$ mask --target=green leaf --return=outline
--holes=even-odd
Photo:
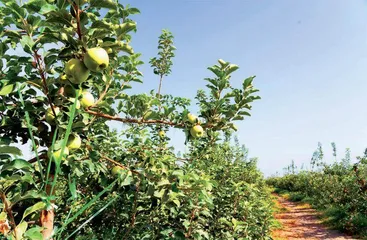
[[[43,5],[47,5],[48,3],[44,0],[30,0],[25,4],[22,6],[27,9],[30,13],[34,12],[36,13],[40,12],[41,9]]]
[[[18,148],[14,146],[0,146],[0,153],[3,154],[11,154],[15,156],[21,156],[22,154],[21,150]]]
[[[181,205],[179,200],[178,199],[174,199],[173,201],[177,206],[178,207],[182,206]]]
[[[5,221],[7,218],[7,214],[5,212],[1,212],[0,215],[0,221]]]
[[[131,176],[131,172],[130,174],[123,178],[123,180],[120,184],[121,186],[125,186],[130,185],[133,181],[133,177]]]
[[[92,7],[101,8],[116,9],[116,3],[112,0],[91,0],[90,2],[90,6]]]
[[[22,238],[28,227],[28,223],[26,221],[22,221],[21,223],[17,225],[15,229],[16,233],[17,239],[22,239]]]
[[[132,15],[132,14],[136,14],[140,13],[140,10],[136,8],[129,8],[127,9],[128,13]]]
[[[75,178],[71,179],[70,174],[69,175],[69,179],[68,183],[70,192],[72,196],[70,197],[73,199],[77,199],[77,195],[76,186]]]
[[[23,214],[22,220],[27,216],[34,212],[45,209],[46,207],[46,203],[42,202],[39,202],[30,207],[25,210]]]
[[[251,114],[246,111],[241,111],[237,114],[242,115],[251,116]]]
[[[168,179],[162,179],[159,183],[158,181],[158,186],[170,185],[170,183]]]
[[[56,6],[49,4],[44,4],[44,6],[43,4],[39,13],[41,14],[45,14],[50,12],[53,11],[57,10]]]
[[[26,35],[21,37],[23,38],[20,41],[21,44],[25,52],[30,53],[28,54],[32,54],[32,47],[34,46],[34,42],[32,38],[30,36]]]
[[[5,96],[9,94],[14,90],[14,86],[16,85],[12,84],[8,84],[10,85],[6,85],[1,88],[0,92],[0,96]]]
[[[235,117],[234,116],[233,120],[243,120],[244,118],[245,117],[239,115]]]
[[[16,193],[11,199],[11,201],[13,205],[18,202],[23,200],[30,199],[43,199],[47,197],[47,195],[46,194],[42,192],[38,192],[37,190],[30,190],[25,193],[26,194]]]
[[[154,193],[154,196],[161,199],[163,196],[166,190],[164,189],[162,189],[162,190],[158,192],[159,191],[155,191]]]
[[[232,223],[230,222],[225,218],[220,218],[219,221],[220,222],[225,224],[229,226],[230,227],[232,227]]]
[[[2,137],[0,140],[0,145],[9,145],[11,143],[11,139],[8,137]]]
[[[31,164],[25,160],[21,159],[17,159],[13,160],[9,163],[5,164],[1,170],[3,171],[10,170],[20,170],[32,172],[34,171],[32,164]]]
[[[29,238],[31,240],[43,240],[43,236],[41,232],[42,230],[42,228],[38,226],[34,226],[36,227],[31,228],[24,233],[24,237]]]

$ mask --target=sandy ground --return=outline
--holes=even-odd
[[[303,204],[291,202],[277,195],[273,195],[277,198],[276,203],[281,210],[280,212],[275,214],[275,218],[282,224],[283,228],[273,231],[272,235],[274,240],[311,239],[320,239],[324,240],[331,239],[336,240],[353,239],[357,239],[352,237],[345,235],[335,230],[331,230],[321,224],[320,220],[318,218],[318,213],[307,204]]]

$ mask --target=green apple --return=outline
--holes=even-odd
[[[114,166],[112,169],[112,173],[114,176],[121,175],[123,172],[124,170],[125,169],[120,166]]]
[[[46,111],[45,117],[46,121],[50,124],[54,124],[55,122],[55,116],[51,108],[48,108]],[[60,112],[60,108],[58,107],[54,107],[54,109],[56,116],[58,116]]]
[[[204,134],[204,129],[199,125],[197,125],[195,126],[190,129],[190,134],[193,136],[191,137],[197,138],[202,137]]]
[[[109,57],[107,51],[104,49],[99,47],[95,47],[95,48],[88,49],[87,52],[84,57],[84,63],[87,68],[92,71],[96,72],[100,72],[107,68],[109,64]]]
[[[68,61],[65,66],[65,72],[68,78],[71,82],[75,84],[79,84],[87,80],[89,76],[90,72],[83,62],[78,59],[75,59],[75,58]]]
[[[56,161],[57,160],[58,160],[60,156],[61,152],[61,149],[58,150],[53,152],[52,155]],[[65,157],[69,155],[69,150],[67,146],[66,148],[65,146],[62,159],[64,160],[67,158]],[[49,151],[49,157],[51,157],[51,151]]]
[[[158,131],[160,132],[158,133],[161,138],[164,138],[165,136],[165,131],[161,130],[162,131]]]
[[[83,108],[86,108],[91,106],[94,105],[95,101],[94,97],[90,92],[86,91],[84,91],[83,93],[82,91],[80,102],[81,100],[81,104]]]
[[[190,123],[195,124],[197,120],[197,116],[194,115],[190,113],[189,114],[188,112],[187,117]]]
[[[71,150],[78,149],[81,147],[82,142],[80,136],[76,134],[71,134],[68,139],[67,143],[67,147]]]

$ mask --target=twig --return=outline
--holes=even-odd
[[[47,159],[47,154],[46,153],[42,153],[42,154],[38,156],[39,159]],[[33,158],[27,161],[30,163],[34,163],[37,162],[37,157],[33,157],[35,158]]]
[[[192,162],[192,159],[186,158],[184,158],[176,157],[177,160],[182,161]]]
[[[110,82],[106,84],[105,90],[103,92],[100,96],[98,100],[91,106],[88,108],[91,108],[95,106],[103,99],[107,92],[111,83],[111,80]]]
[[[113,116],[106,114],[98,112],[93,111],[89,109],[85,109],[85,112],[89,113],[89,114],[104,118],[121,122],[125,123],[146,124],[162,124],[171,126],[176,127],[182,127],[186,126],[184,124],[176,123],[170,121],[160,120],[144,120],[129,118],[122,118],[117,116]]]
[[[15,239],[19,239],[17,237],[17,231],[15,231],[16,225],[16,223],[14,217],[12,213],[11,207],[8,206],[8,203],[6,198],[5,193],[1,193],[1,199],[4,205],[4,210],[8,213],[6,214],[10,217],[10,221],[13,226],[13,230],[15,237]]]
[[[42,80],[44,91],[45,95],[46,95],[52,111],[55,117],[56,117],[57,114],[56,113],[53,106],[51,97],[49,95],[49,90],[47,85],[45,71],[42,65],[41,64],[40,57],[42,56],[38,55],[37,50],[34,50],[34,58],[37,64],[37,67]]]
[[[131,219],[131,223],[129,228],[126,232],[123,238],[123,240],[127,239],[127,238],[129,234],[133,228],[135,224],[137,209],[137,204],[138,196],[140,185],[140,180],[138,184],[137,183],[137,187],[136,189],[134,202],[133,213]]]
[[[117,166],[119,166],[125,169],[130,171],[135,174],[140,175],[142,174],[137,171],[133,170],[132,170],[120,163],[106,156],[102,156],[100,157],[112,163]]]
[[[192,223],[195,216],[196,210],[197,212],[197,208],[198,200],[199,200],[197,194],[196,196],[196,200],[195,207],[192,212],[191,215],[190,222],[190,226],[188,232],[185,236],[187,238],[189,238],[191,236],[192,228]]]

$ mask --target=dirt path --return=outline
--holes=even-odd
[[[357,239],[352,237],[345,235],[337,231],[328,229],[323,225],[321,223],[317,216],[319,214],[313,209],[309,205],[291,202],[277,195],[273,195],[277,198],[277,204],[280,209],[280,212],[275,214],[275,218],[282,224],[283,228],[273,231],[273,240],[286,240],[299,239],[320,239],[324,240],[329,239],[337,240],[352,239]]]

